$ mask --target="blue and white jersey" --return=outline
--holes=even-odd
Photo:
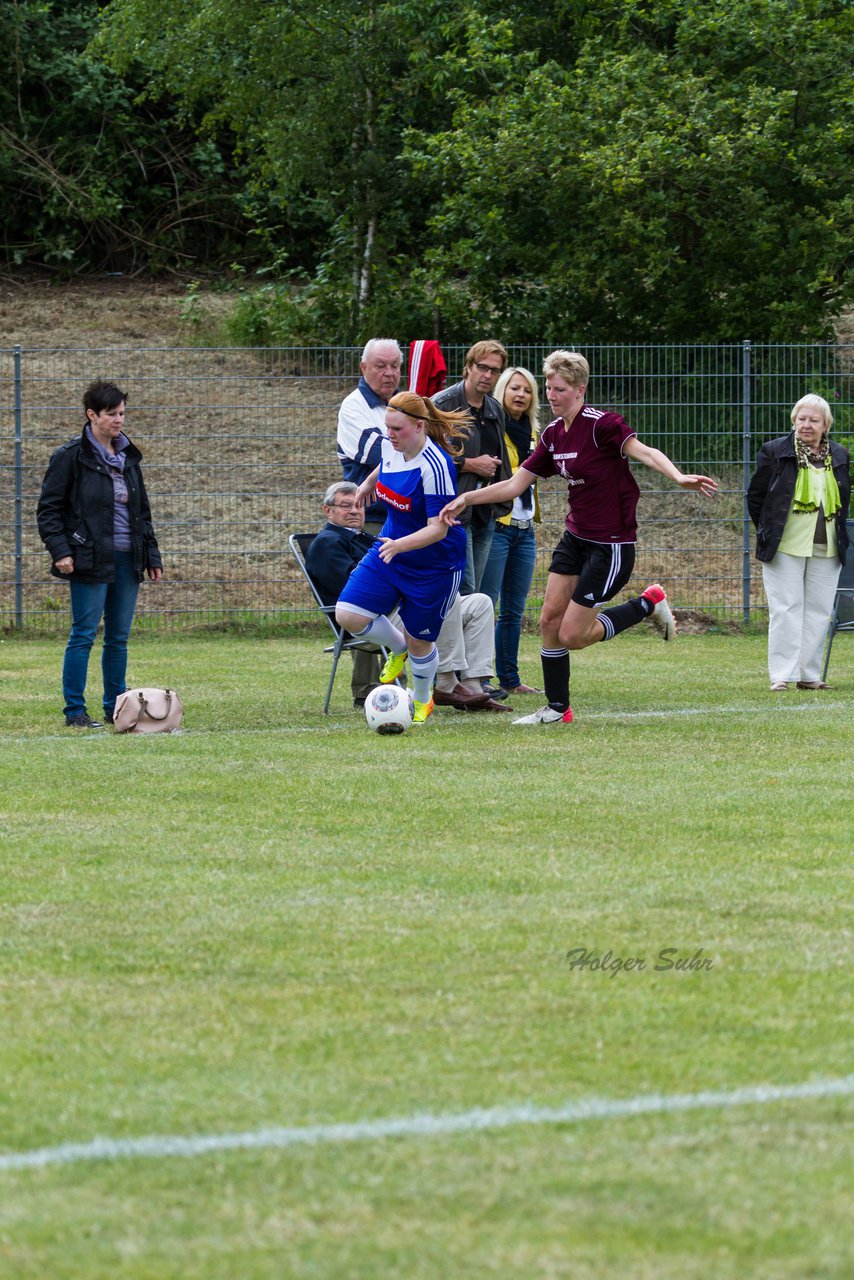
[[[419,454],[409,462],[385,437],[381,445],[381,463],[376,495],[385,504],[388,514],[380,535],[395,539],[401,538],[426,527],[430,518],[438,516],[445,505],[456,497],[456,473],[450,456],[429,438]],[[432,570],[465,568],[465,532],[459,525],[450,527],[446,536],[440,541],[425,548],[399,554],[394,560],[401,566],[421,567]]]

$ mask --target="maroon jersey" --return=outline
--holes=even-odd
[[[568,510],[565,523],[568,531],[581,539],[602,543],[635,542],[637,537],[636,516],[639,489],[622,450],[625,442],[637,434],[619,414],[600,411],[584,403],[568,429],[563,418],[556,419],[544,429],[533,452],[522,466],[543,479],[558,473],[566,479],[568,487]]]

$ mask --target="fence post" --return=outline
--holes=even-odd
[[[15,512],[14,520],[15,572],[15,627],[21,629],[23,621],[23,531],[22,516],[22,409],[21,386],[21,345],[15,345],[13,353],[14,415],[14,460]]]
[[[743,623],[750,623],[751,565],[751,536],[752,526],[747,507],[747,490],[752,471],[751,438],[751,340],[742,340],[742,412],[743,434],[742,460],[743,468],[743,567],[742,571]]]

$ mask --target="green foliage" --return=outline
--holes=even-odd
[[[200,348],[217,348],[228,346],[230,342],[227,321],[230,308],[230,296],[227,286],[218,294],[208,290],[203,294],[200,280],[193,280],[186,286],[184,296],[178,304],[182,345]]]
[[[335,263],[323,263],[310,283],[301,285],[287,281],[271,282],[241,291],[227,321],[231,341],[240,346],[318,345],[346,345],[363,342],[377,333],[431,332],[436,322],[436,314],[423,273],[409,271],[408,264],[391,264],[381,272],[385,288],[375,290],[363,306],[353,329],[350,283],[345,274],[335,271]]]
[[[240,154],[253,169],[244,206],[259,216],[259,229],[279,276],[308,272],[323,300],[310,291],[292,328],[294,336],[311,331],[318,307],[325,323],[327,307],[335,318],[324,338],[352,332],[370,312],[372,299],[392,291],[398,274],[394,260],[403,253],[408,265],[424,218],[400,158],[402,129],[418,120],[429,124],[437,113],[428,96],[416,92],[446,22],[441,2],[368,5],[352,0],[330,7],[323,2],[271,5],[255,0],[237,5],[229,0],[115,0],[106,10],[98,49],[121,73],[142,62],[159,90],[179,95],[210,129],[228,128],[239,140]],[[272,303],[269,291],[259,296],[257,307],[266,317],[249,324],[267,332],[271,311],[287,312],[289,290]]]
[[[618,30],[586,39],[571,62],[517,69],[496,97],[482,102],[460,95],[452,128],[443,133],[411,131],[407,151],[416,172],[436,193],[429,263],[439,290],[461,288],[504,336],[521,341],[535,332],[547,341],[565,340],[568,333],[607,340],[782,338],[826,336],[830,318],[854,291],[849,244],[852,204],[846,155],[854,125],[851,56],[854,16],[849,6],[824,0],[794,6],[784,0],[743,0],[699,5],[675,1],[665,6],[627,5]]]
[[[141,83],[131,68],[124,80],[85,51],[102,7],[94,0],[21,0],[0,10],[0,197],[4,207],[2,252],[9,264],[38,264],[65,273],[88,269],[136,271],[185,265],[195,259],[214,264],[226,253],[242,219],[234,198],[237,187],[218,138],[201,138],[169,100],[138,102]]]
[[[92,55],[80,55],[80,32],[93,28],[96,0],[76,0],[70,9],[28,2],[6,9],[6,119],[15,120],[24,64],[58,87],[39,154],[50,156],[50,175],[40,178],[36,234],[42,241],[52,227],[51,260],[76,262],[123,243],[131,258],[174,263],[190,252],[250,269],[265,261],[265,290],[241,298],[234,332],[280,341],[354,341],[379,329],[467,342],[475,332],[496,331],[510,341],[820,339],[854,294],[850,239],[854,199],[847,178],[854,121],[854,9],[842,0],[531,0],[335,0],[114,0],[103,7]],[[24,163],[21,139],[10,145],[8,126],[0,166]],[[253,226],[241,244],[215,224]],[[23,60],[14,50],[36,32],[42,43]],[[71,233],[83,223],[89,240],[84,248]],[[91,163],[78,174],[72,159],[86,153]]]

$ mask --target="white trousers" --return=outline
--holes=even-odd
[[[481,592],[468,595],[458,595],[444,622],[437,641],[440,674],[459,670],[462,679],[483,679],[493,676],[494,609],[490,598]]]
[[[815,681],[820,679],[823,644],[833,606],[841,565],[838,557],[800,557],[778,552],[771,562],[762,564],[763,583],[769,607],[768,668],[771,683],[779,682]]]

